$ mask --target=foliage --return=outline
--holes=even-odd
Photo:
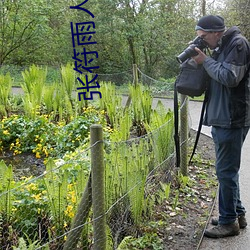
[[[30,117],[34,118],[39,110],[41,103],[43,95],[43,91],[44,89],[47,72],[47,68],[43,69],[38,67],[39,66],[32,65],[29,69],[22,72],[24,83],[20,85],[24,91],[24,96],[23,100],[25,113]]]
[[[9,223],[13,204],[13,196],[10,192],[10,191],[13,187],[14,181],[12,166],[7,167],[3,161],[2,159],[0,162],[0,208],[0,214],[5,217],[6,222]]]
[[[153,112],[152,110],[151,119],[151,123],[146,123],[145,125],[146,129],[148,132],[152,132],[151,136],[154,153],[155,157],[159,163],[163,161],[168,157],[173,150],[174,144],[172,136],[174,127],[173,112],[170,111],[166,113],[165,109],[162,103],[159,101],[155,110]]]
[[[102,97],[99,101],[99,105],[100,109],[105,111],[107,116],[107,121],[109,124],[111,128],[117,127],[121,124],[120,119],[121,119],[123,115],[122,111],[123,109],[121,105],[121,96],[117,95],[115,85],[110,82],[106,83],[102,83],[101,86]],[[109,100],[113,99],[112,100],[112,101]]]
[[[175,58],[187,45],[188,41],[192,40],[195,35],[194,27],[198,16],[213,13],[220,14],[225,10],[227,17],[231,15],[238,22],[244,23],[247,17],[247,8],[240,8],[245,2],[231,3],[225,6],[236,6],[232,9],[221,8],[217,5],[205,2],[205,13],[200,7],[201,3],[193,0],[184,1],[178,0],[128,1],[118,0],[113,1],[108,0],[94,0],[85,2],[84,6],[95,15],[95,28],[91,31],[96,32],[91,40],[98,42],[89,47],[91,51],[96,51],[99,55],[95,62],[100,68],[97,73],[104,73],[123,72],[135,64],[139,65],[142,71],[154,78],[175,76],[178,71],[178,64]],[[86,14],[86,21],[91,21],[88,15],[82,11],[69,9],[69,6],[75,6],[77,1],[52,1],[38,0],[31,3],[27,0],[18,0],[14,3],[8,0],[0,3],[2,14],[0,29],[1,37],[0,64],[28,65],[35,64],[65,65],[69,62],[73,62],[74,50],[72,43],[70,24],[72,22],[73,26],[81,21],[82,15]],[[247,30],[247,26],[242,26],[243,30]],[[116,84],[121,84],[120,80],[116,80]]]
[[[94,123],[102,122],[102,115],[97,113],[93,108],[90,107],[85,109],[82,115],[73,120],[69,123],[61,122],[55,123],[50,120],[51,116],[46,115],[38,116],[34,119],[29,118],[25,116],[21,116],[13,115],[8,118],[3,118],[0,122],[0,147],[1,151],[10,150],[12,151],[14,155],[26,152],[33,152],[37,158],[52,156],[59,156],[68,151],[72,151],[82,143],[88,140],[90,126]]]
[[[151,93],[148,89],[144,89],[144,86],[138,84],[134,86],[132,85],[129,86],[130,93],[131,99],[131,106],[133,118],[133,125],[136,126],[137,130],[137,134],[140,136],[144,134],[145,133],[144,128],[144,123],[150,123],[151,114],[152,108],[152,98],[153,100]]]
[[[84,151],[79,152],[79,156],[67,156],[63,162],[55,162],[50,158],[46,165],[46,171],[44,175],[37,179],[31,176],[27,178],[25,177],[15,183],[13,180],[13,171],[11,166],[7,166],[1,161],[1,168],[4,175],[1,175],[1,180],[0,211],[0,215],[4,217],[3,225],[9,225],[9,230],[8,234],[10,239],[18,232],[19,238],[19,245],[24,247],[24,243],[30,246],[44,242],[49,239],[50,235],[54,237],[59,236],[69,229],[82,193],[88,180],[90,163],[88,157],[83,158]],[[79,159],[79,163],[72,163],[72,158]],[[6,231],[1,245],[5,246],[4,241],[7,236]],[[0,235],[3,235],[3,229],[0,223]],[[12,184],[5,185],[7,182]],[[62,244],[60,241],[56,244]]]
[[[144,233],[146,234],[138,238],[134,238],[131,236],[125,237],[118,247],[117,250],[125,250],[129,249],[133,250],[142,249],[146,249],[163,250],[163,246],[162,241],[156,233]]]
[[[69,52],[70,45],[70,41],[67,37],[70,31],[70,26],[65,24],[69,23],[71,17],[71,13],[65,11],[66,5],[70,5],[73,1],[64,2],[60,1],[56,3],[52,1],[39,0],[31,2],[27,0],[18,0],[14,2],[9,0],[5,1],[1,1],[0,6],[2,17],[0,21],[0,32],[2,35],[0,41],[1,46],[0,53],[0,65],[7,62],[20,65],[36,63],[44,64],[56,61],[60,64],[65,57],[65,54],[59,53],[62,51]]]
[[[74,89],[75,85],[75,72],[72,65],[68,63],[66,66],[62,66],[61,69],[62,84],[61,88],[64,89],[69,99],[70,101],[72,97],[72,93]]]
[[[37,114],[33,117],[21,114],[4,117],[0,122],[0,145],[2,153],[11,149],[14,155],[26,152],[33,152],[37,158],[45,157],[46,170],[43,175],[38,178],[24,178],[14,183],[14,189],[6,193],[13,195],[12,210],[5,208],[11,216],[10,223],[13,229],[8,233],[14,237],[19,229],[23,228],[22,233],[19,232],[20,241],[9,243],[14,246],[25,244],[32,248],[32,244],[41,244],[51,239],[55,239],[53,243],[61,247],[66,239],[58,237],[65,234],[69,229],[82,193],[86,185],[90,170],[89,152],[85,151],[89,144],[89,134],[90,124],[100,123],[104,126],[105,140],[105,164],[106,178],[105,182],[106,200],[106,208],[111,212],[107,215],[110,234],[113,238],[109,245],[117,246],[122,239],[121,231],[114,232],[116,227],[112,227],[115,215],[123,218],[115,222],[119,227],[130,226],[137,230],[150,213],[153,206],[147,207],[149,203],[149,198],[145,200],[145,188],[150,169],[159,162],[155,154],[163,145],[157,146],[162,136],[169,140],[168,133],[172,132],[171,114],[158,104],[156,112],[152,111],[152,98],[151,93],[140,85],[132,88],[132,105],[124,109],[121,103],[121,97],[117,96],[114,86],[109,83],[104,86],[103,100],[96,103],[101,106],[96,108],[89,106],[81,109],[81,116],[77,112],[71,120],[63,119],[59,122],[55,119],[54,110],[49,114]],[[138,134],[134,132],[134,126],[133,121],[137,121],[148,134],[138,138]],[[135,247],[147,246],[149,239],[145,235],[145,239],[136,240]],[[168,157],[167,150],[162,150],[162,156]],[[152,139],[153,131],[157,135],[158,141]],[[112,117],[113,125],[111,129],[108,117]],[[164,124],[165,133],[158,130]],[[110,95],[115,96],[113,104],[108,103],[113,99]],[[136,100],[140,99],[140,105],[136,105]],[[158,246],[157,240],[151,239]],[[51,106],[47,105],[43,112]],[[49,157],[57,157],[56,161]],[[5,196],[0,197],[6,202]],[[25,74],[27,80],[30,74]],[[30,85],[26,86],[28,93]],[[11,173],[13,169],[7,168]],[[29,238],[33,243],[29,244]],[[38,224],[40,229],[36,229]]]
[[[9,73],[5,74],[7,75],[0,75],[0,118],[3,115],[7,116],[7,114],[9,110],[9,104],[8,99],[10,95],[12,83],[12,80]]]

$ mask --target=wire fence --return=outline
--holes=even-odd
[[[138,74],[138,81],[145,86],[149,87],[154,95],[161,96],[169,96],[173,95],[174,85],[174,79],[164,79],[162,78],[157,80],[146,74],[141,71],[140,68],[136,67]],[[106,74],[98,74],[98,82],[110,82],[118,86],[132,84],[135,82],[135,78],[134,73],[132,69],[127,69],[129,70],[114,73]],[[19,87],[22,82],[23,82],[23,78],[22,74],[24,71],[29,69],[29,66],[4,65],[3,65],[0,68],[0,74],[10,73],[14,83],[14,87]],[[47,70],[47,75],[46,80],[47,84],[52,84],[55,82],[61,82],[60,67],[58,66],[52,66],[40,65],[40,67]]]
[[[117,249],[130,237],[135,237],[143,232],[138,229],[141,222],[152,219],[155,215],[155,205],[162,197],[162,183],[169,184],[176,173],[173,134],[174,134],[173,117],[172,115],[167,122],[146,135],[123,141],[114,142],[105,138],[98,141],[87,149],[79,149],[74,154],[79,155],[78,160],[67,159],[54,161],[50,158],[44,167],[44,173],[38,176],[24,177],[18,180],[19,186],[13,185],[17,182],[13,169],[1,160],[0,167],[0,211],[0,243],[1,249]],[[103,147],[104,159],[104,178],[105,212],[95,217],[93,203],[95,199],[95,207],[99,207],[98,202],[103,203],[98,191],[93,198],[93,189],[97,188],[102,183],[93,183],[93,160],[101,158],[100,152],[91,158],[93,147],[100,143]],[[152,86],[152,83],[160,83],[144,74],[139,70],[143,83]],[[98,221],[105,219],[105,234],[102,229],[98,231]],[[180,110],[186,107],[188,99],[184,99]],[[187,143],[184,138],[182,145]]]

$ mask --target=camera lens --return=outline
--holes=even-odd
[[[189,58],[194,56],[198,54],[195,50],[196,45],[195,44],[191,44],[189,47],[184,50],[181,54],[176,57],[178,62],[181,63],[182,63],[188,59]]]

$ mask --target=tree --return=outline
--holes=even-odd
[[[74,18],[74,13],[70,12],[69,6],[71,1],[61,0],[57,1],[47,0],[37,0],[33,1],[25,0],[4,0],[0,2],[0,65],[5,63],[21,65],[25,65],[34,63],[39,64],[55,64],[65,63],[69,60],[70,45],[72,48],[70,33],[70,20]]]
[[[0,45],[1,43],[0,52],[0,65],[2,65],[7,59],[11,57],[11,54],[14,54],[29,41],[38,39],[38,41],[40,40],[38,34],[42,32],[42,28],[43,18],[42,13],[44,9],[39,7],[32,2],[25,0],[6,0],[0,2],[1,17],[0,20]],[[34,48],[29,48],[25,53],[31,53],[41,45],[38,42]]]
[[[239,26],[243,34],[249,39],[250,39],[250,2],[247,0],[225,0],[224,7],[225,7],[223,11],[222,10],[222,14],[225,19],[227,26],[229,27],[234,25]]]

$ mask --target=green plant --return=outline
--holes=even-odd
[[[12,80],[9,73],[5,74],[7,75],[0,75],[0,116],[7,116],[8,110],[9,110],[8,99],[10,95],[11,91],[12,84]]]
[[[102,98],[99,99],[99,103],[100,109],[105,111],[107,116],[107,121],[111,128],[113,128],[117,127],[121,124],[120,119],[122,118],[123,114],[123,109],[121,103],[121,96],[117,95],[115,85],[110,82],[106,83],[102,83],[101,86]]]
[[[175,190],[175,196],[172,204],[172,208],[175,209],[178,207],[179,201],[179,197],[180,193],[179,190]]]
[[[192,184],[190,179],[189,176],[185,176],[180,173],[178,175],[178,181],[181,189],[185,189],[188,185],[190,187]]]
[[[46,86],[45,90],[44,88],[44,92],[43,101],[46,109],[46,113],[49,114],[53,111],[54,96],[55,92],[56,86],[55,84],[51,84],[53,85]]]
[[[145,233],[142,237],[136,238],[135,238],[131,236],[125,237],[118,247],[117,250],[124,250],[131,249],[129,250],[146,249],[159,250],[163,250],[163,243],[162,241],[156,233]]]
[[[74,91],[75,85],[75,71],[73,69],[73,65],[68,63],[66,66],[61,66],[61,70],[62,86],[65,90],[70,100],[71,100],[72,94],[73,89]]]
[[[113,216],[119,216],[125,219],[132,218],[134,226],[138,226],[143,218],[143,212],[147,210],[145,206],[145,198],[144,200],[146,180],[148,173],[148,167],[152,157],[147,138],[142,138],[139,140],[133,140],[129,141],[129,146],[126,142],[112,143],[110,145],[110,150],[107,150],[106,159],[105,175],[106,181],[105,188],[107,208],[111,207],[113,203],[117,201],[123,197],[122,201],[122,205],[117,205],[112,211],[110,216],[111,220]]]
[[[23,98],[24,106],[24,110],[27,115],[32,118],[34,118],[37,114],[37,112],[40,112],[40,107],[42,100],[44,87],[45,85],[47,72],[47,68],[43,69],[37,66],[33,65],[29,68],[29,70],[22,71],[22,74],[24,81],[21,85],[21,86],[25,93]]]
[[[5,216],[5,219],[7,223],[9,222],[11,217],[13,204],[13,198],[14,200],[13,194],[11,191],[14,185],[14,180],[12,167],[11,165],[7,166],[6,165],[2,159],[0,162],[0,213]]]
[[[129,85],[129,89],[132,103],[131,102],[131,107],[133,115],[133,121],[136,126],[140,127],[142,123],[150,123],[152,107],[152,97],[151,92],[147,89],[143,89],[145,88],[141,85],[140,84],[133,86],[134,85]]]
[[[13,246],[13,250],[33,250],[37,249],[38,246],[39,248],[39,241],[31,242],[30,239],[28,244],[30,245],[27,245],[26,240],[25,242],[24,238],[20,237],[18,240],[18,245],[17,247]]]
[[[160,201],[158,202],[162,203],[164,200],[168,200],[170,195],[171,189],[171,183],[164,183],[160,182],[160,187],[161,187],[157,193],[159,196]]]
[[[157,104],[156,109],[152,111],[151,116],[151,122],[149,123],[145,123],[145,127],[148,133],[151,132],[150,137],[152,141],[153,148],[155,157],[155,160],[160,163],[167,159],[167,158],[171,153],[172,152],[174,147],[173,134],[174,125],[173,118],[173,112],[169,110],[170,111],[166,111],[165,107],[163,106],[162,102],[159,101]]]
[[[15,197],[13,204],[13,226],[18,232],[22,227],[22,231],[18,233],[22,237],[35,241],[40,234],[40,240],[46,235],[47,231],[39,230],[39,227],[44,228],[42,221],[49,221],[49,213],[48,200],[47,193],[41,179],[36,180],[31,176],[29,177],[22,177],[18,184],[18,188],[12,190]],[[28,238],[26,237],[28,234]]]

